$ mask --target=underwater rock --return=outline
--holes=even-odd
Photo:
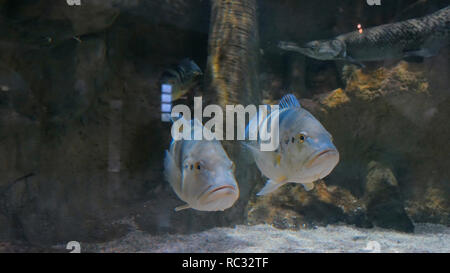
[[[450,212],[449,208],[450,206],[449,201],[447,196],[444,196],[445,192],[438,188],[431,188],[425,192],[424,196],[416,198],[411,198],[405,202],[405,209],[409,215],[413,215],[415,222],[428,223],[438,223],[446,225],[449,225],[450,221]]]
[[[58,15],[69,20],[72,24],[74,35],[77,36],[99,32],[111,26],[120,13],[119,5],[124,4],[123,2],[137,2],[135,1],[99,0],[92,0],[88,1],[84,1],[80,6],[70,6],[62,1],[59,3],[52,6],[54,12],[53,17]]]
[[[13,234],[13,230],[9,219],[4,215],[0,213],[0,242],[9,240],[10,239],[14,237]]]
[[[95,37],[91,37],[78,44],[76,50],[74,78],[75,78],[74,85],[74,96],[73,100],[78,104],[73,114],[73,118],[81,116],[91,105],[100,93],[105,91],[106,88],[105,83],[110,76],[109,74],[109,68],[106,62],[106,53],[107,49],[103,39]]]
[[[429,120],[425,127],[424,134],[420,137],[421,153],[417,154],[413,164],[413,170],[411,174],[408,178],[412,186],[405,190],[407,194],[406,209],[411,217],[417,222],[425,222],[438,223],[446,225],[450,225],[450,170],[449,165],[450,145],[448,145],[448,137],[450,134],[450,126],[448,120],[450,116],[450,101],[449,94],[443,95],[443,101],[434,107],[430,107],[430,111],[426,113]],[[440,95],[437,99],[442,99]]]
[[[173,27],[179,30],[197,32],[207,34],[210,28],[209,14],[211,6],[211,1],[174,0],[161,0],[145,1],[139,0],[139,4],[134,8],[125,11],[133,18],[139,18],[142,20],[158,26],[159,27],[164,25]],[[153,16],[147,16],[150,12]],[[130,7],[133,5],[129,4],[127,5]]]
[[[287,78],[288,86],[288,90],[294,90],[299,96],[297,97],[310,97],[308,91],[309,89],[306,88],[306,82],[305,78],[306,72],[306,62],[305,57],[299,54],[290,56],[288,63],[288,73]]]
[[[310,59],[306,59],[309,64],[305,69],[305,75],[304,73],[306,87],[309,92],[305,92],[307,97],[311,97],[311,95],[318,94],[323,94],[327,92],[331,89],[335,89],[340,86],[338,74],[335,65],[328,63],[322,63],[318,61]]]
[[[320,98],[320,103],[327,106],[328,108],[332,108],[336,107],[341,104],[349,102],[349,98],[342,88],[338,88],[338,89],[326,94]]]
[[[15,110],[33,119],[38,119],[42,121],[56,121],[61,122],[76,119],[83,115],[97,96],[106,89],[105,84],[109,72],[106,62],[106,48],[104,40],[94,36],[86,39],[82,42],[71,40],[57,47],[44,49],[35,56],[36,52],[26,52],[16,64],[29,88],[21,92],[22,96],[14,99],[21,103],[13,103]]]
[[[404,208],[404,204],[398,188],[398,183],[394,175],[390,169],[385,167],[377,162],[370,162],[368,165],[368,173],[366,179],[366,190],[363,199],[367,209],[367,215],[370,221],[376,226],[406,232],[414,232],[414,226]]]
[[[427,79],[420,66],[401,61],[398,64],[391,68],[387,67],[382,67],[366,71],[359,69],[355,69],[355,65],[350,65],[343,70],[351,70],[345,73],[346,77],[346,92],[361,100],[368,101],[373,101],[374,99],[392,95],[393,97],[401,95],[412,94],[429,94],[429,84]]]
[[[36,118],[38,105],[37,101],[33,94],[28,85],[21,75],[12,69],[3,64],[0,67],[0,107],[6,109],[14,111],[29,118]]]
[[[36,170],[39,164],[39,146],[40,132],[38,123],[25,117],[10,109],[0,111],[0,153],[3,155],[0,159],[0,172],[3,174],[0,179],[0,206],[4,200],[5,191],[11,187],[18,179],[25,178]],[[5,213],[3,206],[3,213]]]
[[[7,12],[7,16],[22,20],[15,24],[11,27],[19,32],[19,37],[21,41],[27,41],[34,45],[42,45],[51,46],[70,39],[74,37],[99,32],[111,26],[120,12],[119,6],[125,6],[126,1],[108,0],[98,0],[82,1],[81,5],[70,5],[65,1],[51,1],[24,1],[20,2],[14,1],[6,1],[5,5]]]
[[[91,36],[82,41],[70,40],[56,47],[44,48],[40,51],[26,51],[18,50],[10,55],[2,57],[9,63],[1,66],[0,71],[0,85],[4,89],[0,94],[0,107],[9,108],[33,120],[40,121],[64,121],[76,119],[83,115],[97,96],[106,89],[105,84],[109,71],[106,61],[106,45],[102,38]],[[13,71],[9,66],[15,67]],[[21,55],[18,59],[16,55]]]
[[[402,61],[393,65],[376,68],[359,69],[352,65],[344,66],[343,78],[347,86],[343,89],[338,89],[326,94],[314,97],[314,103],[304,104],[306,108],[316,115],[334,137],[335,143],[340,152],[341,159],[339,164],[327,179],[327,185],[337,185],[348,189],[358,198],[362,198],[366,189],[367,166],[372,160],[386,166],[390,166],[398,183],[398,190],[403,199],[395,202],[405,202],[406,210],[413,221],[432,221],[433,223],[450,224],[449,219],[450,205],[445,196],[450,196],[450,190],[448,186],[449,171],[445,166],[449,165],[448,135],[450,130],[448,120],[449,113],[448,94],[443,94],[449,80],[441,79],[442,75],[430,72],[438,68],[432,64],[440,63],[441,57],[430,58],[426,63],[415,64]],[[399,219],[399,223],[407,221]]]
[[[447,121],[449,114],[448,94],[443,93],[448,82],[436,77],[436,73],[427,73],[427,65],[402,62],[390,66],[360,69],[352,65],[344,65],[343,77],[346,87],[314,96],[312,100],[299,98],[302,105],[317,117],[334,137],[334,141],[340,152],[341,160],[335,169],[325,180],[328,190],[335,187],[341,191],[346,192],[359,203],[364,212],[365,223],[372,223],[377,226],[410,232],[414,229],[412,221],[437,223],[449,225],[450,205],[448,198],[450,191],[448,184],[449,171],[445,166],[449,165],[448,136],[450,129]],[[282,188],[280,193],[260,199],[253,198],[249,201],[247,218],[249,223],[273,223],[279,227],[294,228],[314,221],[307,218],[295,208],[304,207],[308,194],[296,186],[288,190]],[[328,207],[331,218],[345,219],[342,213]],[[320,220],[319,213],[310,213]],[[429,59],[430,63],[436,62],[439,58]],[[381,166],[392,166],[390,170]],[[296,199],[290,196],[295,192]]]
[[[53,45],[30,49],[24,49],[18,46],[11,50],[0,54],[1,60],[18,74],[27,85],[38,110],[30,114],[35,120],[28,119],[20,108],[9,107],[15,105],[9,97],[0,97],[5,104],[0,106],[0,152],[4,155],[0,160],[0,190],[26,174],[33,172],[35,176],[29,178],[27,183],[19,181],[0,197],[0,203],[5,209],[5,227],[13,226],[16,233],[8,236],[36,245],[63,243],[73,240],[86,241],[104,241],[121,236],[127,231],[126,227],[115,223],[116,219],[132,213],[136,199],[141,200],[157,186],[166,183],[162,175],[164,150],[170,144],[170,124],[161,124],[160,115],[160,89],[157,83],[161,73],[168,64],[197,50],[206,61],[207,35],[184,31],[168,26],[150,25],[147,15],[139,17],[126,17],[124,24],[101,30],[107,33],[93,33],[76,39],[72,38],[71,22],[64,20],[70,31],[60,28],[67,39]],[[40,16],[40,8],[26,10],[17,3],[17,18]],[[54,30],[60,21],[42,18],[51,23],[43,29]],[[203,215],[212,226],[220,216]],[[87,19],[79,28],[90,32]],[[48,10],[57,10],[59,4],[48,4]],[[41,9],[46,5],[45,1],[39,1]],[[9,10],[15,11],[13,0]],[[151,219],[158,219],[153,215],[145,215]],[[165,8],[170,9],[170,3],[165,3]],[[239,219],[235,212],[231,218]],[[195,227],[203,226],[199,221]],[[66,1],[56,1],[65,5]],[[79,7],[69,7],[74,11]],[[184,16],[195,22],[190,16]]]
[[[302,185],[293,183],[285,185],[276,191],[266,196],[255,196],[256,189],[247,205],[247,223],[251,225],[262,224],[270,224],[276,227],[286,229],[293,229],[310,228],[316,226],[324,226],[335,223],[344,223],[368,228],[372,226],[367,218],[364,204],[356,198],[347,190],[335,186],[327,187],[322,179],[316,182],[313,190],[309,192],[305,191]]]

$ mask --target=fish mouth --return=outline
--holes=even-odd
[[[211,195],[220,191],[228,190],[229,193],[230,189],[233,193],[234,192],[236,191],[236,188],[234,186],[230,185],[226,185],[214,188],[215,189],[209,190],[213,187],[211,184],[210,186],[199,194],[198,199],[202,200],[209,199],[210,199]]]
[[[337,150],[333,149],[327,149],[320,152],[313,156],[311,160],[309,160],[306,166],[306,167],[310,168],[309,167],[313,166],[316,161],[320,158],[326,156],[334,155],[338,154]]]
[[[214,189],[209,192],[209,194],[210,194],[226,189],[232,189],[230,190],[234,191],[236,190],[234,186],[228,185],[224,185],[226,186],[221,186]]]
[[[199,201],[199,204],[202,208],[202,210],[209,211],[222,211],[232,206],[238,198],[239,192],[235,186],[229,185],[223,185],[225,186],[220,186],[208,191],[206,191]]]
[[[237,191],[235,187],[231,185],[225,185],[223,186],[217,187],[205,193],[203,198],[202,199],[203,203],[206,204],[215,203],[213,202],[218,202],[219,200],[234,199],[233,196],[235,196]]]

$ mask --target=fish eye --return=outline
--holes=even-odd
[[[295,139],[296,138],[292,137],[291,142],[294,143]]]
[[[339,48],[341,44],[340,45],[340,41],[336,40],[333,40],[332,43],[331,43],[333,47],[338,48]]]
[[[201,165],[200,162],[196,162],[194,165],[195,169],[200,170],[201,169]]]
[[[192,164],[191,163],[190,168],[192,171],[194,166]]]
[[[318,51],[320,49],[319,46],[319,42],[315,41],[312,45],[312,47],[314,51]]]
[[[299,133],[299,137],[300,143],[303,143],[305,141],[306,137],[307,136],[301,133],[300,135]]]

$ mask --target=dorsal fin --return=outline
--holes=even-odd
[[[280,111],[281,109],[290,108],[298,108],[302,106],[300,104],[296,97],[292,94],[288,94],[284,96],[283,97],[280,101],[279,104]]]

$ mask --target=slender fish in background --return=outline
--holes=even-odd
[[[222,211],[232,206],[239,197],[239,189],[234,176],[234,171],[235,165],[229,158],[219,141],[215,140],[210,141],[206,140],[172,140],[169,151],[166,151],[166,155],[164,163],[166,178],[179,198],[187,203],[175,209],[177,211],[184,209],[190,208],[203,211]],[[203,125],[195,119],[191,122],[192,134],[195,126],[199,126],[203,131]]]
[[[299,52],[312,58],[323,60],[344,60],[361,65],[361,61],[375,61],[394,58],[417,57],[430,57],[438,54],[440,49],[450,44],[450,6],[423,17],[390,24],[386,24],[370,28],[364,29],[362,33],[356,31],[340,35],[333,39],[312,41],[300,46],[295,43],[282,41],[277,45],[283,50]]]
[[[326,176],[332,171],[339,161],[339,154],[332,141],[332,136],[313,115],[301,107],[294,95],[288,94],[281,99],[279,105],[279,111],[271,112],[265,119],[255,126],[252,123],[258,122],[257,116],[253,117],[250,121],[247,127],[247,133],[256,133],[248,131],[260,128],[265,128],[273,115],[278,115],[279,121],[279,147],[274,151],[260,151],[258,143],[260,140],[251,142],[245,145],[249,148],[253,155],[256,163],[260,171],[269,179],[264,187],[257,195],[264,195],[272,192],[281,186],[287,183],[301,183],[306,190],[311,190],[314,186],[313,182]]]
[[[168,69],[164,71],[161,77],[160,82],[162,84],[168,84],[172,85],[172,102],[180,98],[188,92],[198,84],[199,84],[203,74],[201,70],[196,63],[192,60],[185,58],[178,65],[173,68]]]

